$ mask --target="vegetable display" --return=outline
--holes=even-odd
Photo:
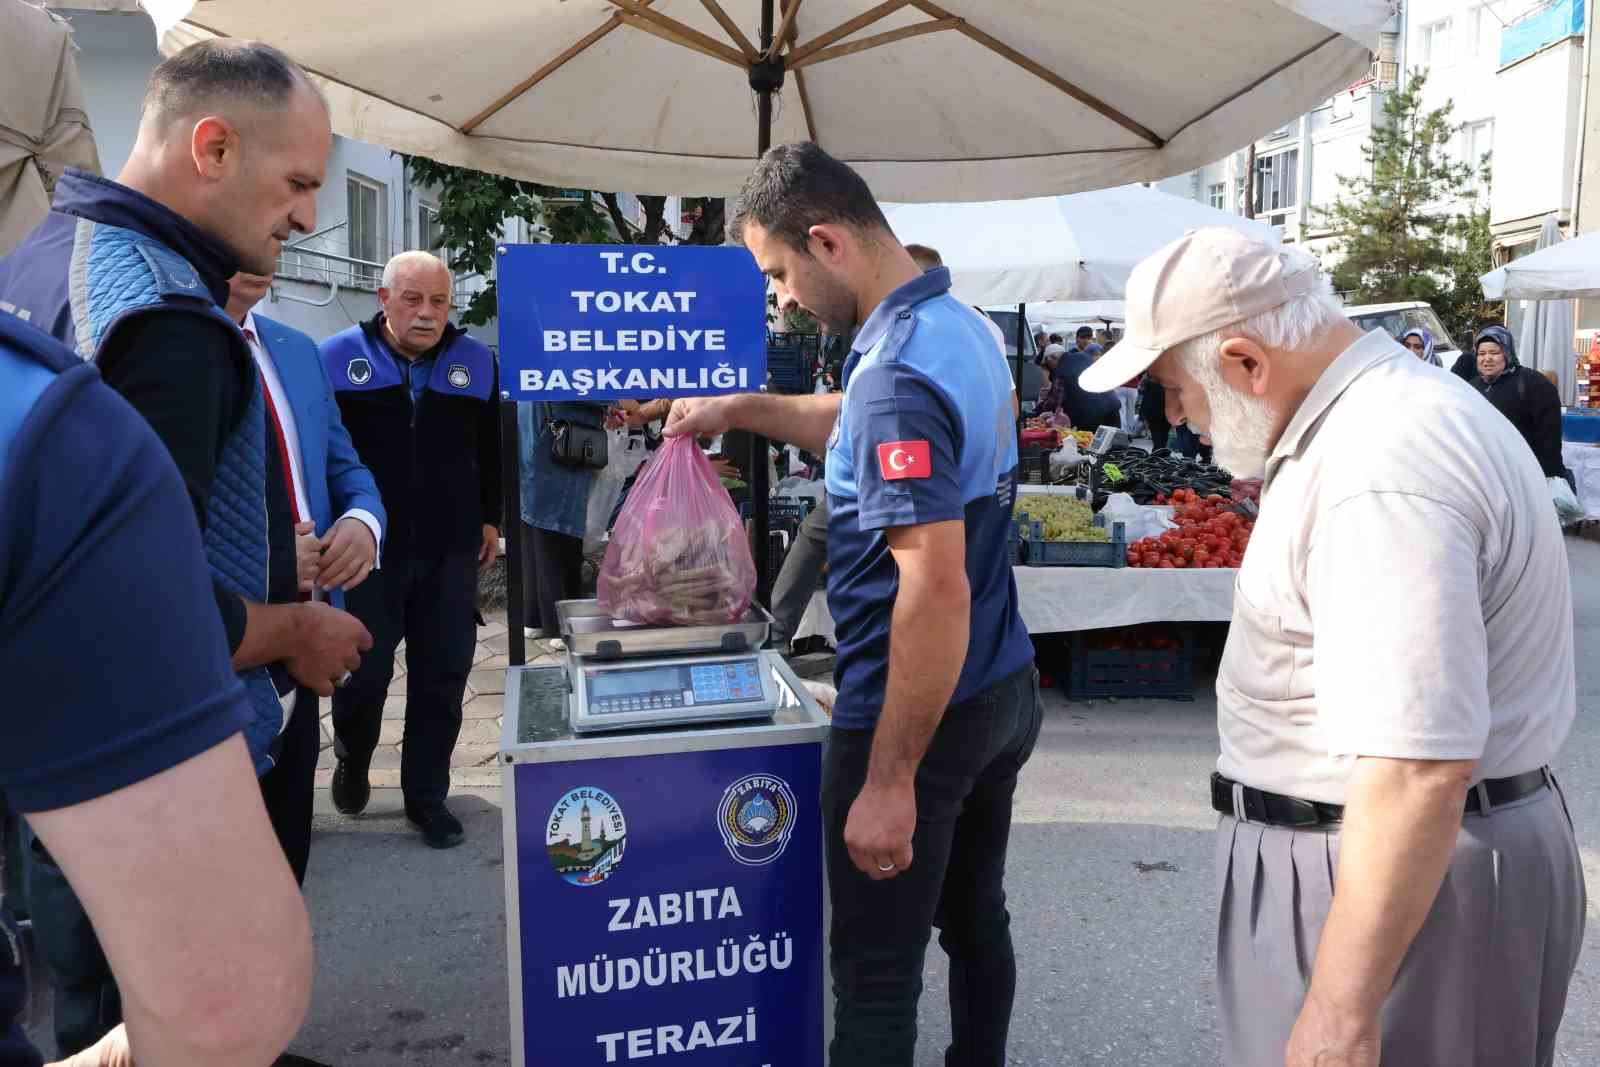
[[[1215,569],[1240,567],[1255,521],[1241,510],[1243,505],[1216,493],[1201,495],[1191,490],[1177,489],[1171,496],[1177,528],[1166,531],[1157,538],[1147,538],[1128,546],[1127,561],[1128,566],[1170,569],[1201,568]]]

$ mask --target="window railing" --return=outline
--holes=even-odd
[[[285,247],[278,258],[276,275],[278,279],[372,293],[377,291],[387,259],[402,248],[395,248],[382,262],[349,256],[343,249],[342,234],[334,236],[324,231]],[[488,282],[482,275],[455,276],[451,302],[456,310],[464,310],[475,293],[483,289]]]

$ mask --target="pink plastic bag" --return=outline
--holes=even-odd
[[[714,625],[742,620],[748,611],[757,575],[742,523],[725,488],[691,435],[670,439],[642,469],[616,521],[598,579],[599,606],[615,618],[651,625]]]

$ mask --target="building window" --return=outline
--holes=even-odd
[[[1254,174],[1254,212],[1259,216],[1292,209],[1298,204],[1299,165],[1299,148],[1256,158]]]
[[[420,203],[418,207],[416,225],[416,247],[421,250],[433,252],[439,251],[435,246],[441,231],[437,209],[425,203]]]
[[[1208,186],[1208,203],[1210,207],[1221,210],[1227,210],[1226,197],[1226,183],[1215,183]]]
[[[1487,119],[1464,124],[1459,133],[1460,158],[1472,168],[1470,188],[1477,192],[1483,182],[1482,170],[1485,158],[1491,154],[1493,146],[1493,119]]]
[[[1422,66],[1444,66],[1451,61],[1450,35],[1452,26],[1452,19],[1446,18],[1424,25],[1420,30],[1419,58]]]
[[[1498,55],[1501,24],[1487,4],[1471,8],[1467,13],[1463,42],[1465,54],[1472,58],[1491,61],[1492,65],[1498,66]]]
[[[347,177],[347,213],[348,255],[354,259],[366,260],[371,264],[381,263],[388,245],[388,209],[387,188],[384,184],[350,173]],[[381,267],[361,265],[352,267],[353,281],[375,287],[381,279]]]

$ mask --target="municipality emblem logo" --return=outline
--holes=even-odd
[[[363,357],[357,357],[349,362],[347,369],[347,377],[352,384],[358,386],[366,384],[372,378],[372,369],[368,360]]]
[[[757,774],[744,777],[726,788],[718,807],[718,828],[724,843],[733,859],[742,864],[756,866],[768,864],[780,856],[788,844],[795,826],[797,806],[794,793],[785,781],[774,776]]]
[[[547,853],[557,874],[570,884],[582,886],[598,885],[612,875],[623,858],[626,840],[626,823],[620,806],[610,794],[596,787],[581,787],[566,792],[554,805],[547,823]]]
[[[458,389],[465,389],[470,385],[471,377],[469,370],[464,364],[456,363],[448,367],[447,379],[450,385]]]

